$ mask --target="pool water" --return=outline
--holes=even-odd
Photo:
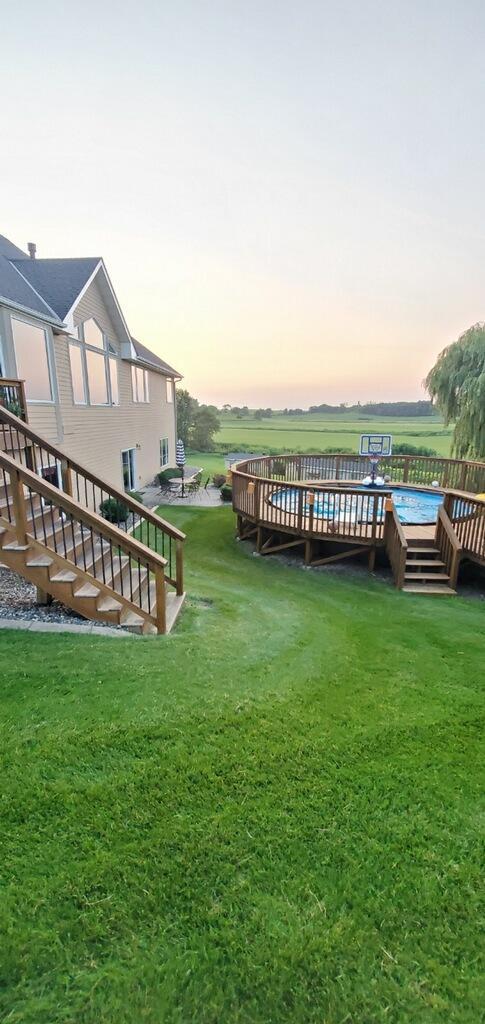
[[[442,493],[402,488],[392,488],[392,496],[400,522],[405,525],[418,525],[436,522],[439,508],[443,500]],[[325,519],[345,519],[351,521],[357,518],[361,521],[363,513],[372,517],[372,505],[363,504],[359,495],[338,494],[337,498],[334,493],[316,492],[313,510],[314,516]],[[296,513],[298,509],[298,491],[293,488],[285,488],[274,492],[270,499],[272,504],[286,512]],[[368,488],[361,488],[363,493],[379,493]],[[379,518],[384,517],[383,501],[379,510]],[[310,505],[304,504],[304,513],[309,515]]]

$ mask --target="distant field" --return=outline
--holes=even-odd
[[[214,441],[232,445],[235,450],[246,449],[274,449],[280,451],[318,451],[329,447],[350,448],[357,452],[360,434],[373,432],[392,433],[395,444],[406,442],[413,445],[433,447],[442,456],[450,456],[452,428],[445,428],[441,417],[383,418],[376,419],[343,412],[331,414],[305,414],[299,417],[276,416],[260,421],[251,418],[239,419],[223,415],[221,419],[221,429]]]

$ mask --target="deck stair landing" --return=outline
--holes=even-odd
[[[427,542],[420,544],[415,541],[407,547],[403,590],[407,592],[447,596],[452,596],[456,594],[456,590],[451,586],[450,577],[442,560],[440,550]]]
[[[41,594],[54,598],[86,618],[116,625],[132,632],[148,634],[169,632],[183,605],[183,533],[143,505],[99,478],[53,446],[7,409],[0,408],[0,561],[36,586]],[[59,466],[57,486],[45,479],[37,469]],[[122,511],[116,523],[99,514],[106,504]]]

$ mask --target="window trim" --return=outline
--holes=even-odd
[[[150,404],[149,389],[149,383],[148,370],[136,363],[132,363],[131,366],[132,390],[132,397],[134,404]],[[143,398],[140,398],[138,392],[138,373],[142,373],[143,387]]]
[[[55,366],[51,349],[50,338],[46,328],[30,320],[12,313],[10,316],[10,324],[12,335],[12,344],[15,363],[15,374],[18,379],[21,379],[18,367],[17,354],[13,322],[16,321],[35,328],[43,333],[44,337],[48,373],[51,395],[51,399],[37,399],[29,398],[26,394],[26,400],[28,404],[37,405],[43,405],[51,407],[56,405],[57,388],[56,383]]]
[[[169,437],[165,437],[160,439],[160,468],[163,469],[169,466]],[[166,443],[166,459],[164,462],[162,456],[162,446]]]
[[[136,461],[136,455],[137,451],[136,447],[132,447],[124,449],[121,449],[120,456],[121,462],[121,466],[122,486],[126,493],[130,491],[136,490],[136,468],[137,470]],[[134,479],[133,485],[127,488],[125,487],[123,469],[123,454],[129,454],[130,452],[134,452],[133,458],[132,467],[131,467]]]
[[[74,389],[72,390],[73,404],[78,407],[105,408],[120,406],[119,365],[119,356],[116,350],[109,340],[107,334],[103,331],[95,317],[90,316],[72,328],[78,337],[69,338],[68,345],[80,346],[81,354],[85,402],[79,402],[74,399]],[[103,357],[107,398],[107,402],[96,402],[92,400],[89,383],[88,360],[86,355],[90,352]],[[84,325],[89,321],[93,321],[101,332],[103,343],[102,347],[90,344],[85,339]],[[117,392],[117,400],[113,400],[113,392],[111,382],[111,361],[115,362],[116,370]],[[71,370],[71,384],[73,384],[72,377],[72,367]]]

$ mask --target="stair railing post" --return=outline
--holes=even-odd
[[[166,601],[165,578],[164,569],[160,567],[157,567],[155,575],[156,589],[156,622],[158,631],[161,635],[166,633]]]
[[[182,596],[184,592],[183,565],[183,542],[179,538],[176,542],[176,592],[178,596]]]
[[[67,494],[71,496],[73,495],[72,486],[72,477],[71,468],[69,463],[67,459],[62,460],[61,467],[62,485],[63,491]]]
[[[12,494],[12,502],[14,510],[16,534],[17,540],[20,545],[25,545],[27,542],[27,515],[25,499],[22,480],[18,471],[11,471],[10,479]]]

